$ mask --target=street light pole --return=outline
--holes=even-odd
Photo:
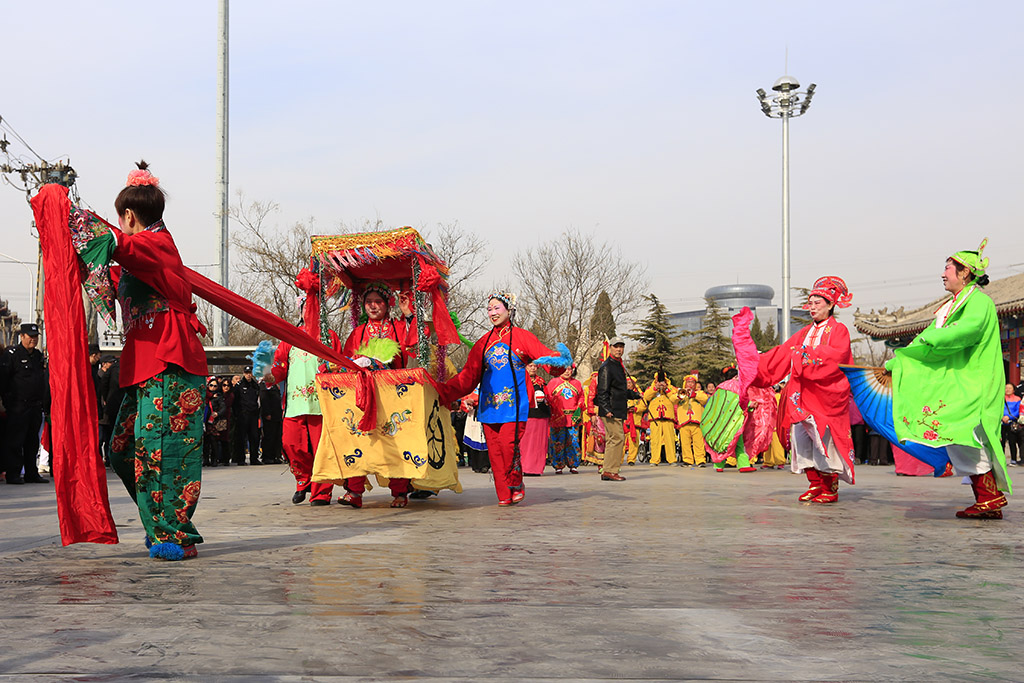
[[[229,154],[228,148],[229,64],[228,40],[229,36],[229,0],[220,0],[218,15],[218,92],[216,118],[217,126],[216,141],[218,162],[216,178],[218,231],[217,236],[218,266],[218,280],[222,286],[229,287],[229,202],[228,194]],[[227,311],[214,312],[220,318],[213,321],[213,341],[215,346],[225,346],[228,342],[229,317]]]
[[[790,337],[791,319],[790,208],[789,159],[789,118],[805,114],[809,108],[816,86],[813,82],[805,91],[799,91],[800,85],[795,78],[785,75],[776,81],[772,88],[778,95],[770,96],[762,89],[756,90],[762,111],[768,118],[781,118],[783,126],[783,170],[782,227],[782,310],[780,329],[780,339],[785,340]]]

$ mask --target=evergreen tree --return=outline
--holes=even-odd
[[[750,329],[751,337],[759,351],[766,351],[778,345],[778,335],[773,321],[770,321],[766,327],[762,328],[759,318],[755,317]]]
[[[630,373],[636,375],[641,386],[648,384],[652,381],[656,371],[665,370],[674,380],[678,355],[678,342],[683,336],[675,331],[668,319],[668,310],[653,293],[643,298],[650,304],[648,316],[639,322],[633,333],[626,335],[639,343],[641,347],[629,355],[629,365]]]
[[[794,315],[790,312],[783,313],[790,316],[791,335],[809,323],[810,319],[809,314],[798,315]],[[810,296],[811,289],[807,287],[793,287],[792,289],[795,295],[791,304],[798,307],[803,306]]]
[[[607,292],[602,290],[596,301],[593,314],[590,320],[590,329],[591,339],[595,341],[599,340],[603,340],[606,335],[609,339],[616,336],[616,331],[611,300]]]
[[[723,334],[723,329],[728,329],[731,321],[726,311],[712,298],[705,298],[706,310],[702,327],[698,330],[688,334],[694,340],[685,347],[680,355],[681,367],[698,370],[702,381],[720,382],[722,378],[721,369],[735,362],[731,339]]]

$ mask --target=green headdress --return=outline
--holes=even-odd
[[[950,258],[964,266],[977,278],[985,275],[985,271],[989,263],[989,259],[982,257],[983,251],[987,244],[988,239],[984,238],[976,251],[960,251],[953,254]]]

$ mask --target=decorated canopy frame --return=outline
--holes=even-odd
[[[372,282],[385,281],[397,292],[412,291],[417,330],[417,363],[424,368],[434,364],[433,373],[438,381],[446,380],[446,345],[460,341],[448,313],[448,266],[414,228],[404,227],[387,231],[318,236],[311,237],[311,270],[319,279],[320,334],[322,341],[328,342],[327,299],[341,296],[342,307],[350,310],[354,327],[361,316],[361,302],[365,287]]]

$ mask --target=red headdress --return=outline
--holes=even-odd
[[[834,276],[824,276],[816,280],[808,296],[815,295],[820,296],[841,309],[849,306],[852,299],[852,295],[848,290],[846,283],[841,278]],[[803,309],[808,310],[809,304],[804,304]]]

